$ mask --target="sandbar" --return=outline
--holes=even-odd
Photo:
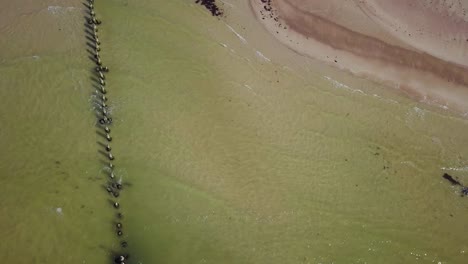
[[[250,0],[251,7],[258,19],[271,34],[288,47],[296,52],[321,61],[357,76],[369,79],[403,91],[411,97],[423,102],[435,105],[464,114],[468,112],[468,1],[464,0],[443,1],[405,0],[386,1],[381,0]]]

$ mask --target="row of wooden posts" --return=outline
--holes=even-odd
[[[124,236],[122,223],[123,215],[120,211],[120,204],[118,200],[123,189],[123,186],[121,180],[117,180],[114,171],[115,167],[114,163],[115,157],[112,153],[111,141],[113,143],[113,138],[111,134],[112,119],[108,104],[109,102],[109,95],[106,84],[106,76],[109,71],[108,67],[104,66],[100,56],[101,47],[101,43],[98,37],[98,26],[103,22],[97,18],[94,7],[94,0],[88,0],[87,4],[89,11],[89,17],[87,21],[88,29],[91,29],[88,31],[88,39],[91,43],[87,45],[93,47],[92,55],[93,54],[92,60],[96,64],[94,72],[96,75],[96,84],[98,88],[96,92],[96,103],[99,109],[98,118],[99,126],[102,131],[97,132],[105,137],[104,150],[99,150],[105,153],[108,160],[107,171],[109,177],[105,186],[106,191],[112,196],[112,206],[117,210],[115,222],[113,223],[115,227],[115,231],[123,251],[129,244],[121,238]],[[115,263],[124,264],[129,257],[128,253],[118,252],[120,253],[113,253],[112,257]]]

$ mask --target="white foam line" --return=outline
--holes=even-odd
[[[245,87],[248,89],[264,103],[267,105],[271,106],[271,103],[262,96],[258,95],[250,85],[246,84],[244,84],[244,88]]]
[[[244,87],[248,88],[254,95],[260,97],[263,101],[263,98],[256,93],[250,85],[246,84],[244,84]]]
[[[47,9],[47,11],[55,15],[56,14],[57,14],[61,12],[73,11],[76,8],[72,7],[55,6],[48,6]]]
[[[362,90],[358,89],[354,89],[348,86],[333,79],[327,76],[324,76],[324,78],[331,82],[335,88],[343,88],[349,90],[353,92],[358,92],[365,95],[365,94]]]
[[[235,31],[232,27],[227,24],[226,25],[239,39],[245,44],[247,44],[247,42],[245,38]]]
[[[373,94],[373,96],[380,99],[390,103],[399,104],[399,102],[392,99],[388,99],[383,97],[376,94]]]
[[[457,167],[459,168],[455,167],[441,167],[442,170],[457,171],[468,171],[468,166],[466,167]]]
[[[265,56],[259,51],[257,49],[256,53],[259,57],[269,62],[271,62],[271,60]]]
[[[445,110],[449,110],[449,107],[447,105],[441,104],[435,100],[430,100],[426,97],[428,96],[424,96],[422,100],[420,100],[420,102],[436,106]]]

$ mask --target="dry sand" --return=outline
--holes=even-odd
[[[468,0],[459,1],[399,0],[392,1],[372,0],[250,0],[254,12],[265,27],[283,43],[293,50],[355,74],[402,90],[411,96],[419,100],[459,112],[468,113]]]

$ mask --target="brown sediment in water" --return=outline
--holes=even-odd
[[[452,6],[446,7],[438,7],[425,1],[412,1],[398,0],[390,8],[380,0],[366,1],[343,1],[263,0],[251,0],[252,6],[259,19],[272,34],[289,47],[298,52],[328,62],[353,73],[386,83],[390,82],[421,99],[429,97],[443,105],[457,106],[453,108],[467,110],[466,104],[462,107],[460,97],[468,98],[468,19],[462,2],[456,9]]]

